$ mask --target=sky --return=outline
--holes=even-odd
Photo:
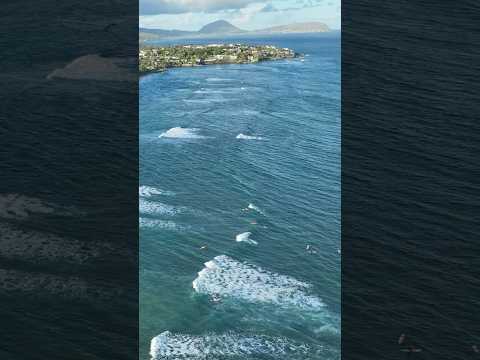
[[[342,0],[140,0],[140,27],[196,31],[206,24],[218,20],[225,20],[244,30],[253,30],[299,22],[319,21],[324,23],[333,29],[340,29],[341,14],[340,5]]]

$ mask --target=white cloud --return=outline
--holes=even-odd
[[[340,0],[258,0],[254,1],[240,0],[235,2],[239,6],[241,2],[244,6],[237,8],[229,8],[213,11],[212,3],[218,7],[220,2],[224,6],[231,4],[235,1],[191,0],[167,0],[178,5],[182,4],[187,11],[182,13],[166,13],[140,16],[140,27],[197,31],[206,24],[218,20],[226,20],[239,27],[246,30],[252,30],[297,22],[318,21],[326,23],[332,29],[340,29]],[[196,3],[197,10],[192,9],[193,5],[188,8],[187,3]],[[207,3],[209,11],[198,11],[200,4],[205,10]],[[264,9],[269,3],[271,7]]]
[[[207,13],[234,9],[241,9],[253,3],[264,3],[268,0],[140,0],[140,14],[143,15],[166,14],[178,14],[192,12],[192,13],[203,12]]]

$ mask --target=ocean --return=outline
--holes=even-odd
[[[236,65],[224,65],[175,69],[142,77],[140,81],[140,149],[139,212],[140,238],[140,359],[167,359],[340,359],[340,274],[341,260],[340,237],[340,154],[341,141],[340,96],[340,37],[320,35],[283,35],[285,36],[227,39],[222,41],[273,45],[290,48],[304,54],[305,58]],[[182,43],[208,43],[221,41],[194,39]]]
[[[0,152],[2,162],[0,200],[0,316],[2,322],[0,356],[2,360],[80,359],[101,360],[124,360],[138,357],[138,121],[138,14],[138,2],[126,2],[120,7],[112,7],[110,2],[99,1],[74,7],[68,2],[54,4],[43,2],[41,12],[24,2],[5,3],[5,14],[2,18],[2,47],[7,49],[2,57],[0,133],[2,140]],[[100,67],[97,72],[79,71],[76,78],[49,76],[88,55],[122,64],[130,81],[107,81],[104,76],[105,67]],[[120,24],[105,32],[105,25]]]

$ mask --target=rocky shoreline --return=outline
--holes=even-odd
[[[190,67],[221,64],[238,64],[255,63],[263,61],[286,59],[300,57],[301,55],[288,48],[280,48],[270,45],[221,44],[211,44],[207,45],[186,45],[166,47],[159,47],[151,46],[141,48],[139,54],[139,67],[140,75],[143,75],[154,72],[164,72],[167,68],[184,67]]]

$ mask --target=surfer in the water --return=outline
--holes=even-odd
[[[408,355],[406,356],[411,356],[411,354],[416,353],[418,353],[422,351],[423,350],[412,345],[407,348],[404,348],[399,351],[406,352],[407,352]]]
[[[317,252],[317,250],[309,244],[306,247],[306,251],[310,254],[316,254]]]
[[[406,347],[401,348],[400,351],[405,352],[406,352],[408,357],[412,356],[410,354],[422,352],[422,349],[417,347],[413,342],[410,342],[406,343],[406,336],[405,334],[401,334],[398,340],[398,344]]]
[[[220,303],[221,301],[221,297],[218,293],[214,293],[212,296],[212,301],[215,303]]]

